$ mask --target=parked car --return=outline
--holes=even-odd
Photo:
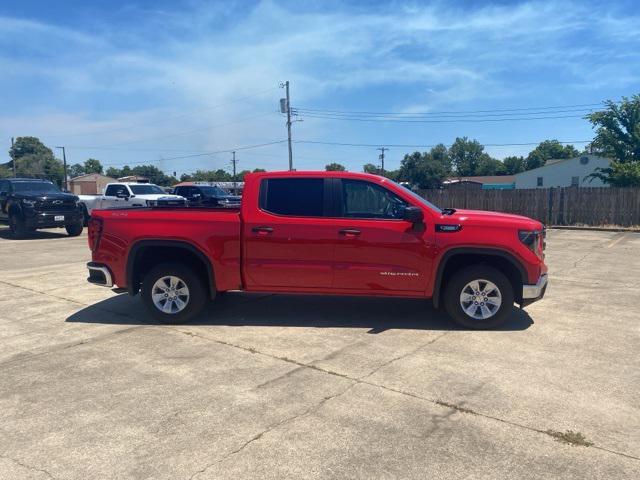
[[[167,193],[160,187],[156,185],[148,183],[119,182],[117,183],[110,183],[106,186],[103,195],[79,195],[79,202],[83,207],[87,218],[90,217],[94,209],[129,208],[153,206],[161,199],[166,202],[172,200],[181,203],[185,202],[184,198],[178,195],[172,195]]]
[[[223,189],[217,186],[197,184],[180,184],[174,188],[174,194],[184,196],[191,206],[205,206],[240,207],[241,196],[231,195]]]
[[[12,234],[17,237],[22,237],[38,229],[46,228],[63,227],[71,237],[81,235],[83,228],[83,209],[78,203],[78,197],[72,194],[63,192],[54,184],[47,180],[24,178],[9,178],[0,180],[0,221],[8,223]]]
[[[430,298],[436,307],[443,307],[454,320],[468,328],[489,328],[499,326],[508,318],[516,302],[522,307],[543,297],[547,284],[547,268],[544,262],[544,229],[542,223],[522,216],[471,210],[441,209],[389,179],[374,175],[343,172],[272,172],[247,175],[241,209],[189,209],[173,208],[134,210],[123,216],[121,211],[101,210],[91,219],[88,230],[92,261],[88,265],[90,282],[110,287],[114,285],[140,294],[150,313],[162,322],[183,322],[198,314],[207,299],[214,299],[218,293],[230,290],[289,293]]]

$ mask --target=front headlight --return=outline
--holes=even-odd
[[[518,235],[521,242],[534,253],[537,255],[543,254],[542,253],[543,232],[538,230],[519,230]]]
[[[33,207],[36,205],[37,201],[35,200],[23,199],[22,202],[22,204],[29,207]]]

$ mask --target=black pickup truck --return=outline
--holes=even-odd
[[[14,237],[22,237],[38,229],[47,228],[64,227],[70,236],[77,236],[81,234],[83,229],[83,212],[76,196],[72,194],[62,192],[56,185],[49,181],[39,179],[21,178],[0,179],[0,222],[8,223]]]
[[[217,186],[187,182],[185,182],[176,186],[173,191],[173,195],[178,195],[186,198],[190,206],[222,207],[235,208],[239,208],[242,197],[231,195],[221,188]]]

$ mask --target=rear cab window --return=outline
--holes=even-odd
[[[326,190],[324,178],[291,177],[287,178],[269,178],[261,180],[260,189],[259,206],[264,211],[277,215],[303,217],[323,217],[327,211],[326,205],[329,199]]]

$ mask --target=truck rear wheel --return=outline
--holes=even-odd
[[[183,323],[196,316],[203,308],[206,300],[203,282],[193,270],[179,263],[163,263],[151,269],[144,277],[142,282],[141,295],[146,307],[155,319],[162,323]]]
[[[444,305],[447,312],[455,322],[467,328],[478,329],[486,329],[498,327],[505,322],[513,309],[514,299],[513,287],[505,275],[493,267],[486,265],[476,265],[457,271],[449,281],[444,294]]]

